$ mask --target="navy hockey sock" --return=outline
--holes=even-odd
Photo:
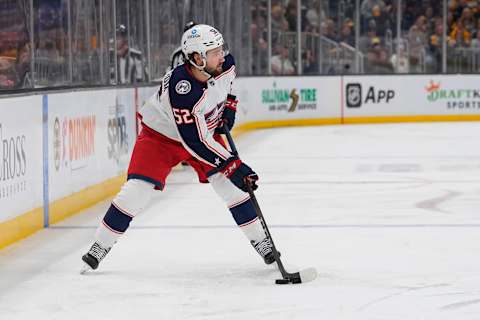
[[[112,204],[105,215],[103,221],[104,225],[112,231],[119,234],[123,234],[127,229],[133,217],[125,213],[120,210],[113,204]]]
[[[233,217],[237,224],[241,227],[244,225],[248,224],[257,218],[257,217],[252,201],[248,198],[245,202],[241,203],[230,208],[230,212],[231,212]]]

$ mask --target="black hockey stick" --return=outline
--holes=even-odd
[[[282,276],[282,279],[278,279],[274,282],[277,284],[296,284],[304,282],[308,282],[314,280],[317,276],[317,272],[315,268],[308,268],[294,273],[290,273],[286,271],[281,260],[280,255],[277,250],[270,232],[267,225],[252,188],[250,181],[246,181],[247,190],[249,194],[258,217],[262,225],[264,230],[272,245],[272,249],[276,263]],[[238,157],[238,152],[235,145],[232,137],[226,124],[224,124],[223,128],[232,153]]]

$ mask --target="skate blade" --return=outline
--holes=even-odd
[[[80,274],[83,275],[93,270],[88,264],[84,263],[83,264],[83,265],[80,270]]]
[[[316,279],[318,274],[316,269],[312,267],[311,267],[299,271],[301,282],[303,283],[312,281]]]

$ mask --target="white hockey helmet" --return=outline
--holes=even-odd
[[[224,42],[222,34],[218,30],[211,26],[203,24],[199,24],[184,32],[182,37],[181,44],[182,51],[187,60],[200,70],[204,69],[206,65],[206,52],[213,49],[224,46]],[[192,53],[199,53],[203,61],[203,65],[201,67],[195,63],[192,58]]]

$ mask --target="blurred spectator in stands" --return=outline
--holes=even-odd
[[[265,17],[260,15],[255,18],[256,23],[251,24],[251,35],[254,42],[252,48],[252,54],[253,74],[264,74],[267,72],[268,62],[268,51],[267,32],[266,21]]]
[[[59,51],[55,46],[53,39],[41,39],[40,38],[38,47],[36,51],[36,58],[50,60],[48,61],[54,62],[58,62],[58,63],[62,62],[62,58]]]
[[[31,55],[29,36],[27,26],[30,22],[25,14],[25,9],[24,5],[29,5],[25,2],[12,0],[6,1],[0,1],[0,89],[14,89],[29,88],[32,86],[30,69]]]
[[[322,22],[326,20],[325,10],[323,10],[321,4],[321,0],[314,0],[313,5],[309,6],[305,16],[307,22],[306,26],[307,26],[311,29],[309,30],[304,30],[307,31],[319,32],[320,21],[321,22]]]
[[[286,20],[288,23],[288,27],[289,31],[294,31],[294,33],[297,29],[297,1],[295,0],[289,0],[288,4],[287,4],[285,16]]]
[[[25,39],[25,41],[21,44],[19,46],[16,59],[15,68],[17,77],[17,82],[14,88],[29,88],[33,87],[33,81],[31,73],[31,51],[30,44],[26,41],[29,39]]]
[[[314,53],[309,49],[308,49],[303,52],[302,56],[302,60],[303,74],[311,75],[312,74],[318,74],[319,70],[318,57],[314,55]]]
[[[363,0],[362,4],[361,2],[360,12],[363,17],[368,20],[372,18],[373,16],[373,9],[375,6],[379,6],[381,10],[384,10],[386,6],[384,1],[382,0]]]
[[[271,29],[272,31],[271,35],[272,47],[275,47],[281,43],[285,42],[285,32],[288,32],[289,24],[285,17],[285,9],[281,3],[272,3],[271,14]]]
[[[28,88],[32,87],[30,67],[30,58],[31,56],[29,43],[24,41],[19,44],[14,57],[3,56],[0,51],[0,89],[15,89]]]
[[[50,40],[58,51],[60,56],[66,57],[67,40],[66,33],[67,28],[64,26],[64,22],[66,22],[67,14],[61,0],[51,0],[38,2],[38,20],[36,20],[36,28],[38,32],[38,36],[36,40],[36,48],[38,48],[40,44],[39,40]]]
[[[35,43],[34,47],[35,53],[35,82],[36,86],[50,86],[65,85],[69,79],[67,70],[68,66],[68,56],[67,15],[68,17],[66,2],[59,0],[47,0],[45,1],[34,1],[34,11],[38,14],[34,16],[34,28],[35,32],[34,37]]]
[[[475,34],[475,36],[472,40],[471,45],[471,47],[476,49],[480,49],[480,30],[477,30]]]
[[[275,4],[277,5],[272,5],[271,14],[271,16],[272,30],[277,31],[288,31],[289,27],[289,24],[285,17],[285,9],[280,5],[282,4]]]
[[[390,58],[390,62],[393,67],[395,73],[409,73],[410,69],[409,64],[409,58],[407,53],[405,49],[405,45],[404,44],[400,44],[398,48],[398,56],[396,51]]]
[[[354,25],[353,21],[349,18],[347,18],[343,23],[339,38],[339,41],[343,42],[353,47],[355,46],[355,36],[353,30],[353,25]]]
[[[432,5],[428,4],[425,9],[424,11],[424,15],[429,23],[432,19],[433,20],[435,14],[434,7]]]
[[[384,13],[381,8],[380,5],[377,4],[373,6],[372,10],[372,14],[370,19],[375,21],[377,33],[380,37],[384,37],[387,30],[391,28],[391,21],[390,23],[389,18],[388,14]]]
[[[454,23],[453,13],[449,11],[448,13],[447,11],[447,23],[446,21],[447,29],[447,35],[451,32],[452,28],[452,27]]]
[[[475,33],[476,29],[476,24],[473,16],[472,11],[469,7],[465,7],[462,12],[462,16],[460,17],[459,21],[461,21],[463,26],[467,32],[468,31],[472,36]]]
[[[269,61],[268,60],[268,45],[267,40],[268,36],[267,17],[267,3],[265,2],[256,1],[251,3],[251,13],[252,21],[251,28],[252,50],[252,73],[258,75],[263,74],[267,74]]]
[[[147,81],[147,74],[142,52],[139,50],[130,46],[128,39],[128,33],[125,25],[122,24],[117,27],[117,57],[118,83],[123,84]]]
[[[289,51],[288,47],[284,46],[279,46],[277,50],[277,54],[271,57],[271,70],[274,75],[291,75],[295,74],[295,69],[292,62],[289,57]]]
[[[361,4],[360,10],[361,16],[363,21],[361,30],[367,30],[369,21],[373,18],[374,11],[373,10],[374,7],[377,6],[379,7],[381,11],[385,9],[385,5],[384,1],[380,0],[364,0]]]
[[[16,53],[14,44],[18,37],[16,33],[0,30],[0,49],[0,89],[11,89],[15,84],[14,80],[15,76],[14,64],[16,56]]]
[[[425,15],[427,25],[426,28],[427,35],[430,35],[434,33],[435,31],[435,27],[437,19],[434,9],[432,5],[428,5],[425,10],[425,12],[424,17]]]
[[[327,38],[331,40],[336,41],[337,39],[337,35],[335,26],[335,22],[331,19],[327,19],[326,21],[322,23],[321,28],[322,35]]]
[[[467,1],[463,0],[452,0],[450,1],[449,2],[449,7],[448,9],[451,13],[452,11],[454,21],[457,21],[462,15],[463,10],[467,5]]]
[[[15,84],[14,77],[15,79],[14,66],[13,59],[9,57],[4,56],[0,56],[0,89],[13,89],[15,85]]]
[[[365,53],[366,52],[370,49],[372,42],[374,38],[378,38],[377,31],[377,29],[375,21],[371,19],[369,22],[367,31],[366,35],[361,36],[359,40],[359,47],[360,51]]]
[[[476,25],[475,30],[476,31],[480,30],[480,17],[476,18],[478,17],[475,17],[476,21]],[[480,3],[476,11],[480,16]]]
[[[402,15],[401,14],[402,19],[401,26],[402,30],[409,30],[414,23],[416,18],[415,7],[416,3],[407,3],[407,1],[402,1],[402,7],[401,9]]]
[[[469,47],[472,39],[472,34],[465,28],[461,19],[459,19],[454,25],[451,32],[449,36],[449,45],[452,47]]]
[[[477,61],[476,68],[473,69],[472,72],[476,72],[476,73],[480,72],[480,64],[478,63],[480,60],[480,30],[477,30],[475,34],[475,36],[471,43],[472,52],[473,56],[476,59],[473,61]]]
[[[427,28],[425,16],[421,15],[417,19],[414,25],[410,29],[408,33],[408,43],[410,50],[410,70],[415,73],[422,72],[425,54],[425,46],[428,44],[427,39],[426,28]]]
[[[367,73],[381,74],[388,73],[392,73],[393,69],[391,64],[388,58],[388,54],[386,48],[383,47],[380,38],[377,37],[373,38],[369,49],[367,55]]]
[[[437,21],[435,28],[435,32],[430,36],[429,41],[427,53],[429,57],[427,67],[427,72],[436,73],[441,72],[442,68],[442,56],[443,36],[443,21]]]

